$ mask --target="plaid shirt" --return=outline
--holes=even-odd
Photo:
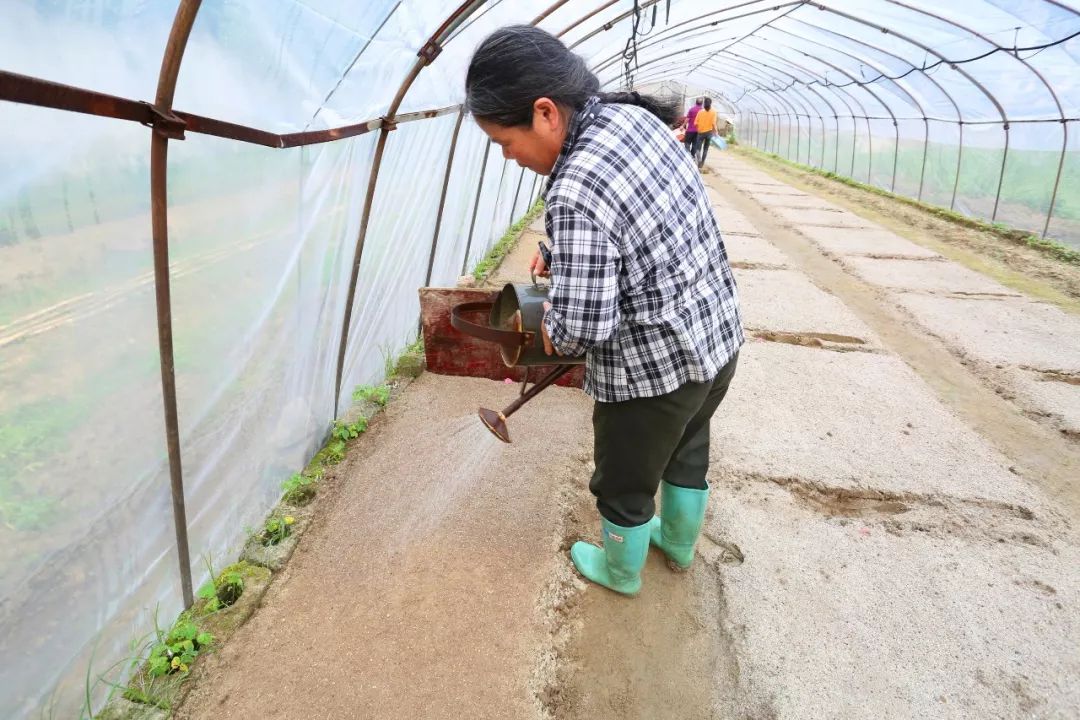
[[[690,156],[664,124],[643,108],[620,104],[603,104],[593,97],[570,120],[568,135],[545,188],[546,230],[552,244],[550,309],[544,323],[557,351],[566,356],[588,355],[585,391],[597,401],[612,402],[666,394],[689,382],[711,382],[744,342],[736,287],[719,230],[698,171]]]

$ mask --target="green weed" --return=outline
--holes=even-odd
[[[291,533],[291,527],[295,522],[295,518],[288,515],[280,515],[274,514],[267,518],[264,523],[264,528],[260,533],[259,538],[264,546],[268,546],[277,545],[288,537]]]
[[[357,402],[371,401],[384,408],[388,402],[390,397],[391,389],[389,385],[383,384],[378,386],[364,385],[358,386],[353,393],[353,400]]]
[[[344,442],[358,437],[366,431],[368,424],[367,418],[361,417],[352,423],[346,423],[341,420],[336,420],[331,433],[332,437]]]
[[[296,473],[282,484],[284,502],[294,505],[301,506],[305,505],[313,499],[317,491],[317,484],[322,475],[321,468],[313,477],[303,473]]]
[[[155,612],[155,634],[156,640],[152,645],[147,663],[147,671],[152,678],[179,673],[186,674],[199,654],[211,646],[214,639],[211,634],[200,631],[196,624],[182,616],[167,634],[159,629]]]
[[[206,557],[205,562],[211,578],[198,590],[197,595],[206,601],[203,609],[204,613],[211,613],[233,605],[243,593],[244,583],[242,575],[234,569],[228,569],[219,576],[215,575],[210,558]]]
[[[346,444],[344,440],[335,439],[328,443],[325,449],[325,459],[328,464],[336,464],[344,460],[346,448]]]

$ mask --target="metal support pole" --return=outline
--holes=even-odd
[[[792,131],[791,122],[790,122],[792,115],[785,113],[785,116],[789,119],[788,126],[788,140],[786,150],[786,155],[787,159],[791,160],[791,151]],[[796,125],[798,125],[797,116],[796,117]]]
[[[796,134],[796,139],[795,162],[798,163],[801,161],[801,125],[798,112],[795,112]],[[808,117],[808,123],[809,121],[809,115]],[[810,164],[808,160],[808,165]]]
[[[963,131],[964,121],[958,121],[959,131],[959,140],[957,166],[954,182],[954,186],[950,203],[950,210],[955,209],[955,203],[959,184],[962,165],[962,158],[964,145],[963,142]]]
[[[334,405],[334,417],[338,417],[339,407],[339,399],[348,337],[358,278],[377,181],[388,136],[391,128],[385,125],[380,132],[371,169],[369,175],[359,231],[354,251],[351,275],[343,316],[336,370]]]
[[[900,140],[898,124],[895,118],[892,120],[895,130],[894,162],[890,188],[890,192],[895,192],[895,188],[898,160],[899,144]]]
[[[836,130],[836,138],[834,150],[834,165],[833,172],[838,174],[839,141],[840,124],[838,115],[834,115],[834,118]]]
[[[855,178],[855,165],[854,167],[856,153],[857,137],[857,118],[852,114],[853,128],[853,142],[851,160],[851,168],[849,176],[853,179]]]
[[[453,131],[446,166],[440,200],[435,223],[425,281],[425,286],[429,286],[431,282],[439,235],[441,227],[453,164],[459,132],[463,122],[464,108],[459,113]]]
[[[917,196],[917,200],[921,202],[923,193],[925,174],[927,162],[929,135],[929,120],[924,116],[924,150],[920,175],[919,187]]]
[[[869,117],[865,117],[868,134],[868,167],[867,184],[873,186],[872,177],[872,155],[873,151],[872,130]]]
[[[1063,144],[1058,167],[1047,216],[1042,233],[1044,239],[1047,235],[1055,205],[1068,144],[1068,120],[1061,120],[1063,131]]]
[[[995,222],[999,206],[1007,160],[1010,143],[1010,126],[1008,122],[1004,122],[1003,127],[1005,138],[1004,149],[998,184],[991,218],[991,222]]]
[[[506,158],[504,161],[497,186],[497,193],[493,209],[493,214],[491,224],[494,225],[495,221],[498,217],[498,202],[501,196],[505,175],[509,162]],[[490,237],[489,241],[485,248],[485,254],[491,247]],[[512,217],[512,207],[510,213]]]
[[[824,118],[820,117],[822,132],[822,145],[821,154],[820,167],[823,171],[825,168],[825,161],[826,145],[827,141],[826,136],[826,132]]]
[[[185,609],[191,607],[194,601],[179,437],[172,327],[168,237],[167,196],[168,136],[164,130],[154,128],[151,135],[150,164],[150,184],[154,277],[163,403],[173,511],[183,601]],[[171,114],[178,74],[191,29],[202,0],[182,0],[177,10],[162,60],[155,98],[155,110],[165,115]]]
[[[368,226],[381,163],[388,135],[395,127],[394,119],[406,94],[422,70],[436,58],[442,49],[441,43],[483,4],[482,0],[466,0],[450,14],[417,53],[417,59],[404,79],[390,103],[383,121],[369,178],[358,236],[355,247],[340,336],[335,383],[334,404],[334,417],[338,415],[345,356],[352,312]]]
[[[518,200],[521,187],[524,177],[525,168],[523,167],[520,174],[518,183],[515,192],[511,207],[511,225],[516,218],[516,205]]]
[[[489,154],[492,144],[489,140],[485,144],[485,149],[482,161],[482,165],[481,174],[477,186],[477,190],[465,251],[460,273],[463,276],[466,272],[467,266],[472,243],[473,235],[481,197],[483,190],[483,186]]]

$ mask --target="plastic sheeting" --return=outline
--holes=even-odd
[[[129,643],[151,630],[155,611],[166,624],[181,606],[162,417],[149,220],[148,130],[129,123],[5,103],[0,105],[0,422],[0,655],[23,660],[0,667],[0,717],[76,716],[84,683],[130,655]],[[341,325],[377,133],[305,148],[272,150],[194,134],[170,146],[168,197],[177,391],[192,563],[197,582],[204,577],[202,559],[229,560],[280,493],[280,482],[304,465],[357,384],[380,380],[386,360],[412,339],[433,242],[432,284],[449,284],[477,263],[538,195],[543,180],[507,161],[470,120],[463,121],[453,159],[448,156],[456,114],[401,124],[387,139],[353,305],[340,396],[334,396]],[[1075,0],[973,0],[949,4],[912,0],[826,0],[820,3],[747,1],[716,6],[683,0],[577,0],[559,5],[542,0],[471,2],[435,61],[419,72],[399,112],[454,106],[462,101],[464,67],[476,44],[496,27],[536,19],[585,58],[609,90],[629,83],[706,91],[735,121],[740,141],[889,190],[1080,246],[1080,38],[1080,7]],[[331,128],[384,116],[424,43],[457,6],[431,0],[202,1],[175,90],[178,109],[280,133]],[[153,98],[161,56],[179,3],[138,0],[23,0],[0,9],[0,69],[136,99]],[[434,231],[447,163],[453,160],[438,237]]]

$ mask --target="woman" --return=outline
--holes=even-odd
[[[672,566],[683,570],[690,565],[706,510],[709,420],[728,389],[743,339],[735,284],[703,184],[691,159],[669,132],[679,110],[635,93],[601,94],[596,76],[554,36],[533,27],[515,26],[498,30],[481,44],[471,61],[466,80],[467,107],[485,133],[503,149],[504,157],[549,178],[545,188],[545,221],[553,257],[548,269],[537,252],[530,269],[551,276],[552,286],[542,331],[547,352],[568,356],[587,355],[585,390],[595,401],[593,415],[595,471],[590,484],[601,517],[603,549],[580,541],[570,549],[574,566],[588,579],[623,594],[636,594],[650,541],[668,555]],[[654,518],[654,494],[661,485],[662,518]]]
[[[703,109],[697,115],[697,122],[698,132],[695,138],[692,154],[697,162],[699,168],[703,167],[711,141],[717,125],[717,112],[711,109],[712,103],[711,98],[705,98]]]

